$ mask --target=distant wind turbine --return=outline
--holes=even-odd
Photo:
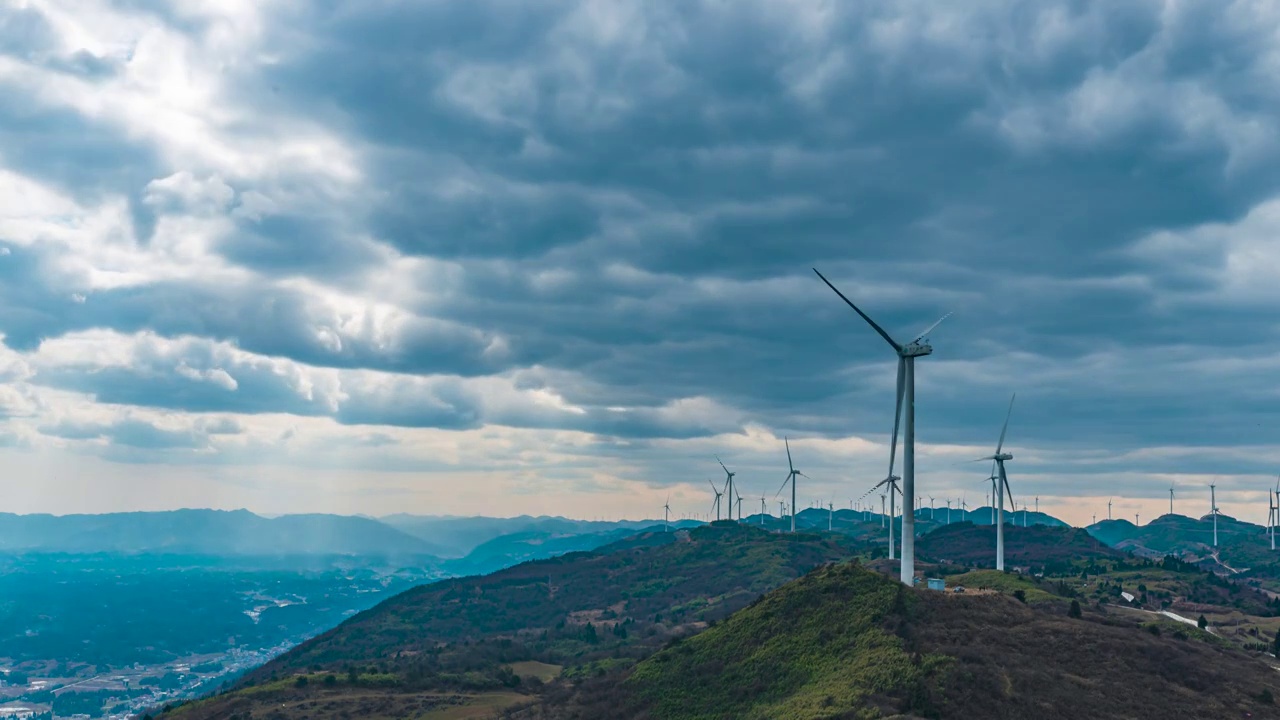
[[[828,528],[829,532],[833,530],[833,522],[834,508],[834,504],[829,502],[829,526]]]
[[[669,503],[669,494],[664,505],[664,532],[669,532],[669,514],[670,510]]]
[[[1107,505],[1108,510],[1107,517],[1108,521],[1112,520],[1112,500],[1113,499],[1109,498]]]
[[[1137,526],[1140,524],[1139,519],[1139,513],[1135,513],[1135,526]]]
[[[1172,482],[1169,489],[1170,503],[1170,515],[1174,515],[1174,498],[1175,488]]]
[[[765,524],[766,508],[766,499],[763,494],[760,499],[761,499],[761,514],[760,523],[762,526]]]
[[[1209,485],[1211,492],[1211,511],[1213,522],[1213,546],[1218,547],[1218,521],[1217,523],[1218,510],[1216,504],[1216,484],[1211,484]]]
[[[1280,522],[1280,477],[1277,478],[1276,490],[1269,490],[1269,505],[1271,509],[1270,513],[1269,528],[1271,539],[1271,548],[1274,552],[1276,548],[1276,527]]]
[[[736,473],[729,471],[717,454],[716,459],[726,474],[726,491],[730,500],[730,505],[729,520],[733,520],[733,501],[735,494],[733,479]],[[739,520],[741,515],[739,511]]]
[[[997,527],[996,570],[1004,570],[1004,542],[1003,509],[1005,492],[1008,491],[1011,505],[1013,505],[1013,498],[1008,482],[1004,463],[1014,457],[1010,454],[1003,452],[1003,445],[1006,435],[1014,401],[1016,397],[1016,392],[1012,397],[1006,415],[1006,419],[1000,435],[995,453],[991,456],[981,458],[976,461],[993,460],[996,465],[999,478],[998,489],[997,516]]]
[[[914,541],[915,459],[915,359],[932,354],[932,348],[926,338],[947,316],[940,319],[905,345],[897,342],[818,271],[814,268],[815,273],[831,289],[894,349],[898,357],[895,423],[895,437],[898,423],[897,418],[905,407],[904,429],[903,502],[902,542],[902,561],[900,567],[900,581],[905,585],[914,586]]]
[[[723,493],[721,490],[716,487],[712,481],[708,480],[710,486],[715,494],[715,498],[713,502],[713,507],[716,517],[716,521],[720,521],[721,501]]]
[[[790,530],[793,534],[796,530],[796,517],[795,513],[796,503],[796,476],[806,476],[802,473],[794,468],[790,451],[789,450],[789,440],[784,436],[784,444],[786,449],[789,468],[789,472],[786,479],[778,491],[779,495],[786,487],[789,482],[791,486],[791,519]]]
[[[947,518],[946,523],[948,526],[951,522],[951,506],[952,500],[947,498],[946,502],[947,506]]]

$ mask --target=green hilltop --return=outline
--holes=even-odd
[[[1122,619],[1089,612],[1076,619],[1060,604],[1030,606],[1003,594],[963,595],[907,588],[854,564],[824,567],[776,591],[698,636],[673,644],[637,665],[626,677],[579,684],[575,692],[548,696],[540,703],[508,711],[510,718],[699,720],[797,718],[1127,718],[1181,718],[1280,717],[1272,698],[1280,691],[1280,679],[1268,664],[1212,641],[1198,641],[1196,629],[1180,635],[1158,634]]]

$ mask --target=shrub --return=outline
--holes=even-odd
[[[1077,600],[1073,599],[1068,612],[1069,617],[1076,618],[1082,618],[1082,613],[1081,606]]]
[[[294,685],[298,688],[305,688],[308,684],[308,678],[304,675],[299,675],[295,681]]]

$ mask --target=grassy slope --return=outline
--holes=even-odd
[[[807,534],[779,535],[740,526],[701,527],[673,542],[665,538],[654,546],[642,540],[614,545],[614,552],[579,554],[521,565],[489,576],[455,579],[417,588],[389,600],[285,654],[251,674],[242,690],[204,702],[191,718],[227,717],[232,706],[241,712],[270,703],[244,699],[267,684],[303,708],[309,696],[353,695],[365,694],[367,682],[348,686],[345,672],[354,665],[361,673],[384,672],[395,684],[394,693],[456,693],[465,695],[506,690],[512,667],[519,676],[529,663],[564,666],[566,674],[589,677],[601,668],[628,667],[675,637],[686,635],[745,606],[763,594],[825,562],[849,557],[852,550],[829,539]],[[336,674],[339,685],[326,688],[316,681],[300,689],[286,683],[298,673]],[[587,622],[595,627],[590,639],[584,639]],[[625,633],[612,632],[618,623],[624,624]],[[359,717],[359,706],[347,708]]]
[[[851,565],[823,569],[784,587],[719,626],[642,661],[625,681],[584,683],[576,694],[550,696],[546,704],[509,713],[520,718],[649,718],[653,720],[692,720],[716,718],[864,718],[889,717],[1062,718],[1280,718],[1280,708],[1257,699],[1265,689],[1280,698],[1280,675],[1261,660],[1215,644],[1153,635],[1133,620],[1089,614],[1080,619],[1022,604],[1004,595],[969,596],[898,588],[897,583]]]

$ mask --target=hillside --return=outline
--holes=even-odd
[[[464,557],[444,562],[441,569],[452,575],[462,576],[487,574],[518,563],[548,558],[572,552],[587,552],[636,535],[650,535],[655,529],[650,529],[649,533],[628,528],[617,528],[609,531],[589,533],[553,531],[547,530],[530,530],[497,537],[480,544]],[[660,523],[655,530],[662,535],[662,527]]]
[[[223,718],[282,703],[303,708],[321,698],[354,717],[366,717],[370,691],[395,707],[428,696],[472,704],[487,702],[511,689],[536,690],[539,675],[588,675],[626,666],[648,655],[673,638],[688,636],[744,607],[763,594],[827,562],[849,557],[853,552],[830,537],[768,533],[754,528],[723,523],[675,533],[660,533],[625,539],[604,553],[578,553],[519,565],[484,577],[458,578],[419,587],[390,599],[290,651],[251,674],[239,691],[180,709],[177,718]],[[304,688],[295,687],[298,674],[312,678]]]
[[[378,557],[434,555],[435,546],[377,521],[361,517],[315,514],[265,518],[247,511],[181,510],[161,512],[140,512],[66,516],[0,514],[0,552],[182,554],[221,556],[354,555]]]
[[[427,516],[395,514],[378,518],[380,522],[426,542],[436,548],[439,556],[451,559],[462,559],[487,543],[504,536],[517,536],[522,534],[551,536],[594,535],[623,531],[637,532],[645,528],[662,525],[662,520],[618,521],[591,521],[549,516],[520,516],[508,518],[477,517]],[[696,521],[681,520],[670,523],[673,528],[686,528],[704,524]]]
[[[672,645],[637,665],[630,673],[548,692],[540,703],[508,711],[511,718],[650,718],[657,720],[920,717],[1025,718],[1276,718],[1280,711],[1271,701],[1280,691],[1280,676],[1265,662],[1205,640],[1193,628],[1179,638],[1154,634],[1122,620],[1087,613],[1081,619],[1070,618],[1055,604],[1039,610],[1004,595],[960,595],[902,588],[891,580],[849,563],[822,569],[785,586],[704,633]]]
[[[1079,560],[1092,560],[1123,557],[1125,553],[1109,548],[1080,528],[1033,525],[1026,528],[1009,526],[1005,527],[1005,557],[1007,567],[1033,566],[1038,568],[1060,566]],[[990,525],[978,526],[965,522],[945,525],[918,539],[916,548],[920,559],[979,567],[995,567],[996,527]]]

